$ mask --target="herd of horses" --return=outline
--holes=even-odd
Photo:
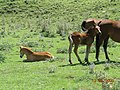
[[[120,21],[110,20],[105,20],[91,19],[87,19],[82,22],[81,27],[83,31],[82,33],[80,32],[74,32],[68,36],[69,44],[69,63],[72,64],[71,58],[72,48],[74,45],[74,52],[79,62],[82,64],[82,62],[77,52],[79,45],[86,45],[86,49],[85,62],[89,63],[88,56],[89,56],[90,48],[93,42],[94,42],[94,38],[96,37],[96,54],[95,59],[96,57],[97,61],[99,61],[99,57],[100,47],[102,44],[103,42],[104,53],[105,51],[105,56],[108,61],[110,61],[107,51],[108,38],[109,39],[110,37],[113,41],[118,42],[120,42]],[[48,52],[34,52],[28,48],[26,47],[20,47],[20,57],[22,58],[23,55],[26,54],[27,58],[28,59],[24,61],[39,61],[53,58],[54,56]]]

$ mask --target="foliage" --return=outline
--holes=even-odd
[[[119,20],[120,16],[120,10],[117,8],[120,8],[120,1],[104,0],[0,0],[0,52],[0,62],[6,61],[7,62],[0,65],[0,89],[3,90],[54,90],[80,90],[93,90],[102,89],[101,83],[98,82],[94,83],[93,80],[96,79],[95,74],[96,73],[90,74],[89,69],[87,65],[84,66],[79,64],[75,55],[72,52],[73,65],[69,65],[68,56],[68,49],[69,43],[67,39],[68,34],[74,31],[81,31],[81,23],[84,19],[88,18],[111,19],[115,20]],[[101,50],[100,57],[100,62],[95,62],[95,51],[95,46],[93,45],[91,49],[91,52],[89,56],[89,61],[95,63],[95,72],[99,72],[101,71],[105,73],[108,77],[114,79],[119,78],[119,53],[120,49],[119,44],[110,41],[108,45],[109,55],[113,63],[110,63],[110,67],[106,71],[104,63],[105,58]],[[50,61],[45,61],[30,63],[32,62],[25,63],[21,62],[27,57],[19,58],[19,46],[21,45],[31,47],[33,51],[48,51],[55,56],[54,60]],[[79,53],[82,63],[85,55],[85,46],[81,46],[83,47],[79,47]],[[119,84],[117,81],[114,83]]]
[[[113,48],[111,47],[116,47],[117,45],[117,43],[114,43],[116,42],[110,39],[108,42],[108,47]]]
[[[8,42],[4,42],[0,44],[0,51],[10,51],[12,48],[12,44],[9,44]]]
[[[60,48],[58,48],[56,53],[64,53],[62,54],[67,53],[68,53],[68,48],[64,47]]]
[[[107,1],[95,0],[91,2],[89,0],[85,1],[78,0],[74,0],[66,2],[66,0],[61,1],[55,0],[57,1],[49,0],[51,1],[46,0],[43,2],[44,1],[34,0],[36,1],[30,0],[31,1],[25,0],[27,1],[19,0],[12,0],[14,1],[9,1],[7,4],[6,1],[0,1],[2,2],[0,6],[0,12],[2,16],[1,22],[2,26],[1,29],[3,30],[2,33],[9,30],[14,30],[19,29],[17,30],[26,29],[24,28],[31,30],[29,31],[45,32],[47,32],[43,34],[48,37],[51,32],[53,28],[53,26],[56,30],[53,31],[57,33],[57,34],[64,35],[68,34],[71,31],[81,31],[81,29],[80,25],[83,20],[87,18],[91,18],[110,19],[119,20],[119,9],[116,8],[119,8],[119,1],[111,2]],[[9,26],[7,29],[5,26],[5,25]],[[111,5],[112,7],[112,8],[110,7]],[[54,36],[52,35],[51,35],[52,37]],[[52,24],[52,29],[51,27]],[[14,17],[11,17],[12,16]]]
[[[4,62],[6,57],[5,56],[1,51],[0,53],[0,63]]]
[[[30,47],[36,47],[40,44],[38,42],[34,41],[29,41],[27,42],[23,42],[22,45]]]

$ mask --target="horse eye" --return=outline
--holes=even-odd
[[[97,26],[95,25],[94,23],[93,27]]]

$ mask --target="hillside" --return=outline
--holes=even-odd
[[[18,15],[19,14],[26,14],[26,16],[30,16],[28,15],[35,17],[41,17],[46,19],[47,18],[58,19],[62,18],[71,22],[73,21],[77,21],[78,19],[82,19],[91,17],[96,18],[106,18],[115,19],[120,18],[115,16],[118,16],[120,11],[119,10],[119,1],[111,2],[108,0],[96,0],[92,1],[88,0],[84,1],[80,0],[47,0],[9,0],[7,1],[1,0],[0,5],[0,13],[3,14],[13,14],[13,13]],[[114,18],[115,17],[117,18]]]
[[[15,19],[15,21],[13,20],[13,22],[21,23],[19,22],[22,21],[29,21],[34,27],[34,23],[36,26],[36,24],[40,26],[39,30],[42,26],[41,22],[42,23],[44,23],[44,21],[51,25],[52,25],[50,29],[56,29],[56,26],[58,26],[58,24],[66,24],[67,28],[72,30],[75,29],[80,30],[80,28],[79,26],[84,19],[89,18],[93,18],[108,19],[119,20],[120,16],[120,9],[119,11],[120,5],[120,1],[114,1],[110,2],[110,0],[84,0],[86,1],[80,0],[0,0],[0,16],[1,18],[6,17],[4,18],[9,17]],[[18,18],[18,21],[16,21],[17,20]]]
[[[91,73],[90,65],[84,64],[86,65],[80,65],[74,53],[72,53],[72,59],[73,65],[69,65],[68,54],[68,47],[69,43],[67,38],[69,33],[75,31],[81,31],[81,24],[84,19],[90,18],[111,19],[116,20],[120,20],[120,1],[118,0],[61,0],[0,0],[0,76],[0,90],[101,90],[105,87],[112,87],[113,90],[120,90],[120,57],[119,53],[120,49],[120,43],[116,43],[109,39],[108,48],[108,53],[112,63],[107,63],[104,54],[102,46],[99,59],[100,57],[100,62],[96,62],[95,55],[95,47],[94,42],[91,48],[91,52],[89,57],[89,61],[95,63],[95,67],[93,68],[93,72]],[[30,48],[34,51],[47,51],[53,54],[55,58],[51,60],[38,62],[23,62],[26,58],[25,54],[22,59],[20,56],[20,49],[19,51],[21,45],[26,46]],[[84,62],[85,52],[85,46],[80,46],[78,52],[82,62]],[[104,83],[97,81],[102,78],[109,81],[114,81],[111,83]]]

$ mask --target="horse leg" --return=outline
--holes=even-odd
[[[80,63],[81,64],[82,64],[81,60],[77,52],[78,48],[79,45],[76,45],[75,43],[74,52],[77,58]]]
[[[70,43],[69,48],[69,61],[71,65],[72,63],[71,59],[72,47],[73,47],[72,43]]]
[[[69,60],[70,64],[72,64],[71,57],[72,49],[73,45],[73,41],[71,35],[68,36],[69,44]]]
[[[104,39],[103,36],[97,35],[96,36],[96,57],[95,57],[99,63],[99,57],[100,47]]]
[[[85,62],[87,62],[89,64],[88,58],[90,50],[91,45],[87,45],[86,47],[86,51]]]
[[[106,37],[108,38],[105,38],[103,45],[104,50],[105,54],[107,60],[110,61],[109,56],[108,58],[107,47],[109,36]]]

